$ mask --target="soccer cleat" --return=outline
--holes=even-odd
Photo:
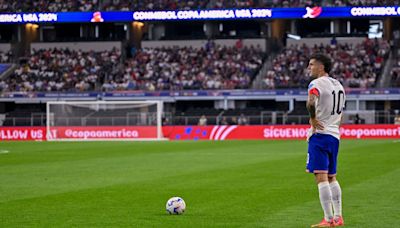
[[[344,226],[344,221],[342,216],[339,217],[333,220],[334,227],[335,226]]]
[[[326,221],[325,218],[318,224],[311,225],[311,227],[316,227],[314,228],[323,227],[333,227],[334,225],[334,221],[333,219],[329,221]]]

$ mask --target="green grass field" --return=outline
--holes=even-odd
[[[226,141],[222,142],[88,142],[82,143],[62,142],[0,142],[0,151],[10,151],[0,154],[0,227],[308,227],[323,217],[313,176],[305,173],[306,141]],[[343,140],[340,149],[338,175],[343,192],[343,210],[346,227],[399,227],[400,215],[400,143],[392,140]],[[166,215],[165,204],[171,196],[180,196],[186,201],[187,209],[184,215],[178,216]]]

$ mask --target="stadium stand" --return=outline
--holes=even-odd
[[[256,1],[250,0],[239,0],[235,1],[223,0],[217,0],[214,5],[211,5],[211,8],[250,8],[255,7],[253,8],[274,7],[301,7],[308,6],[321,5],[321,0],[298,0],[290,1],[286,0],[282,1],[274,0],[254,0]]]
[[[152,1],[148,0],[142,1],[134,0],[136,1],[118,0],[95,0],[91,1],[85,0],[70,0],[64,1],[58,0],[46,1],[42,0],[38,1],[15,1],[11,2],[4,0],[0,0],[0,12],[54,12],[77,11],[94,11],[98,10],[111,11],[146,10],[165,10],[188,9],[202,9],[206,8],[208,1],[193,0],[189,1],[180,1],[176,0],[164,1]]]
[[[67,49],[51,49],[33,50],[26,64],[20,65],[11,76],[3,80],[2,85],[7,84],[6,88],[2,87],[2,91],[91,91],[100,89],[104,91],[125,90],[145,90],[149,91],[160,90],[205,89],[242,89],[249,88],[252,80],[260,67],[264,58],[264,54],[258,47],[224,47],[210,42],[203,48],[150,48],[137,51],[134,57],[126,60],[124,64],[119,64],[121,60],[121,53],[115,49],[111,51],[93,52],[74,51]]]
[[[65,0],[67,1],[58,0],[44,1],[46,0],[32,1],[14,1],[0,0],[0,12],[55,12],[78,11],[89,11],[98,10],[98,0],[88,1],[90,0]]]
[[[125,66],[125,71],[123,75],[117,75],[113,78],[108,78],[103,85],[103,90],[113,90],[118,89],[121,85],[127,89],[158,90],[206,89],[240,89],[249,88],[251,81],[261,65],[264,57],[264,53],[255,47],[245,47],[241,48],[220,46],[210,42],[206,47],[198,49],[194,48],[158,48],[144,49],[138,52],[133,58],[126,61]]]
[[[0,51],[0,63],[9,63],[11,60],[11,52],[4,52]]]
[[[391,75],[391,86],[394,87],[400,87],[400,65],[397,64],[397,66],[392,68]]]
[[[20,65],[11,76],[3,80],[0,84],[7,84],[6,91],[85,91],[94,90],[99,78],[105,75],[111,75],[118,66],[118,62],[120,59],[120,52],[115,49],[113,51],[93,52],[71,51],[67,49],[50,49],[46,50],[33,50],[26,64]]]
[[[9,64],[0,64],[0,75],[8,69],[11,65]]]
[[[11,61],[11,53],[9,52],[5,53],[5,52],[0,51],[0,76],[9,69],[12,65],[11,64],[7,64]],[[4,81],[0,80],[0,91],[2,91],[8,88],[8,84]]]
[[[324,3],[324,5],[335,6],[385,6],[398,5],[400,1],[396,0],[325,0]]]
[[[311,54],[315,52],[322,52],[327,53],[333,57],[333,66],[331,71],[331,75],[341,81],[344,87],[357,88],[369,88],[374,87],[378,76],[381,74],[385,61],[388,57],[390,49],[389,44],[383,40],[372,40],[366,39],[362,44],[354,45],[347,44],[327,45],[316,45],[312,47],[303,45],[301,46],[296,45],[287,47],[274,59],[272,69],[268,70],[263,81],[263,87],[268,89],[281,88],[302,88],[306,87],[309,81],[306,70],[308,63],[308,59]]]
[[[188,1],[168,0],[163,0],[155,1],[147,0],[141,1],[137,0],[133,1],[121,0],[104,0],[102,3],[102,10],[120,10],[124,11],[131,10],[182,10],[199,9],[203,9],[207,8],[209,1],[193,0]]]
[[[210,9],[233,8],[252,8],[275,7],[294,7],[317,6],[355,6],[359,5],[363,6],[378,5],[383,6],[400,4],[395,0],[385,0],[381,1],[373,0],[290,0],[292,1],[284,0],[237,0],[233,1],[227,0],[201,1],[199,0],[183,1],[174,0],[154,1],[147,0],[143,1],[112,0],[104,0],[102,4],[104,10],[186,10],[203,9],[207,8]]]

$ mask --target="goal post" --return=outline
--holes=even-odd
[[[162,131],[162,119],[163,105],[162,101],[48,101],[46,111],[46,137],[48,141],[82,141],[105,140],[137,140],[141,141],[150,140],[165,140]]]

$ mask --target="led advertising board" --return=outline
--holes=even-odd
[[[0,23],[88,23],[93,22],[97,23],[106,22],[121,22],[144,21],[168,21],[191,20],[231,20],[254,19],[290,19],[313,18],[346,18],[369,17],[387,17],[400,16],[400,7],[394,6],[378,7],[316,7],[294,8],[266,8],[244,9],[220,9],[198,10],[157,11],[139,11],[87,12],[62,12],[48,13],[44,12],[28,13],[4,13],[0,14]]]

